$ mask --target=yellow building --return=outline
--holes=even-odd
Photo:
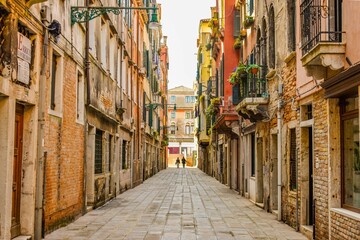
[[[218,24],[208,19],[201,19],[199,26],[199,34],[197,42],[198,50],[198,65],[196,83],[197,95],[198,99],[197,100],[195,109],[196,113],[196,127],[197,131],[195,133],[197,138],[198,150],[198,167],[207,173],[211,168],[209,162],[209,153],[207,147],[209,145],[210,139],[209,135],[210,123],[209,119],[206,119],[206,109],[210,100],[210,96],[207,93],[211,92],[212,85],[212,81],[208,81],[211,79],[211,66],[212,62],[210,52],[211,54],[211,28],[212,24]]]

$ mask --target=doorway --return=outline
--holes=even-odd
[[[14,136],[14,150],[13,167],[12,200],[12,210],[11,233],[11,237],[13,238],[20,235],[20,213],[21,191],[21,183],[22,161],[22,157],[23,141],[22,143],[23,135],[23,126],[24,110],[24,106],[17,104],[16,107],[15,123]]]
[[[314,198],[313,191],[313,126],[309,127],[305,127],[301,129],[301,146],[302,144],[301,150],[302,160],[301,173],[302,177],[301,188],[302,189],[301,194],[301,225],[313,225],[314,221],[313,208],[313,196]]]

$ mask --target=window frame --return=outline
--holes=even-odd
[[[345,203],[345,159],[344,138],[344,121],[358,118],[359,123],[360,123],[359,112],[359,108],[346,112],[344,103],[348,98],[353,97],[358,98],[358,95],[354,96],[345,96],[339,99],[340,109],[340,130],[341,152],[341,160],[340,164],[341,178],[341,207],[345,209],[359,213],[360,213],[360,209]]]

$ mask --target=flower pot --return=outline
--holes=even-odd
[[[246,29],[242,29],[240,32],[240,36],[245,37],[247,36],[247,30]]]
[[[252,74],[257,74],[259,69],[257,68],[252,68],[251,71]]]

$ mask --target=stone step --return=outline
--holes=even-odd
[[[19,236],[15,238],[11,239],[14,240],[30,240],[33,238],[30,236],[26,236],[20,235],[22,236]]]
[[[300,232],[306,236],[308,238],[306,239],[313,240],[313,226],[311,225],[301,225],[300,228]]]

